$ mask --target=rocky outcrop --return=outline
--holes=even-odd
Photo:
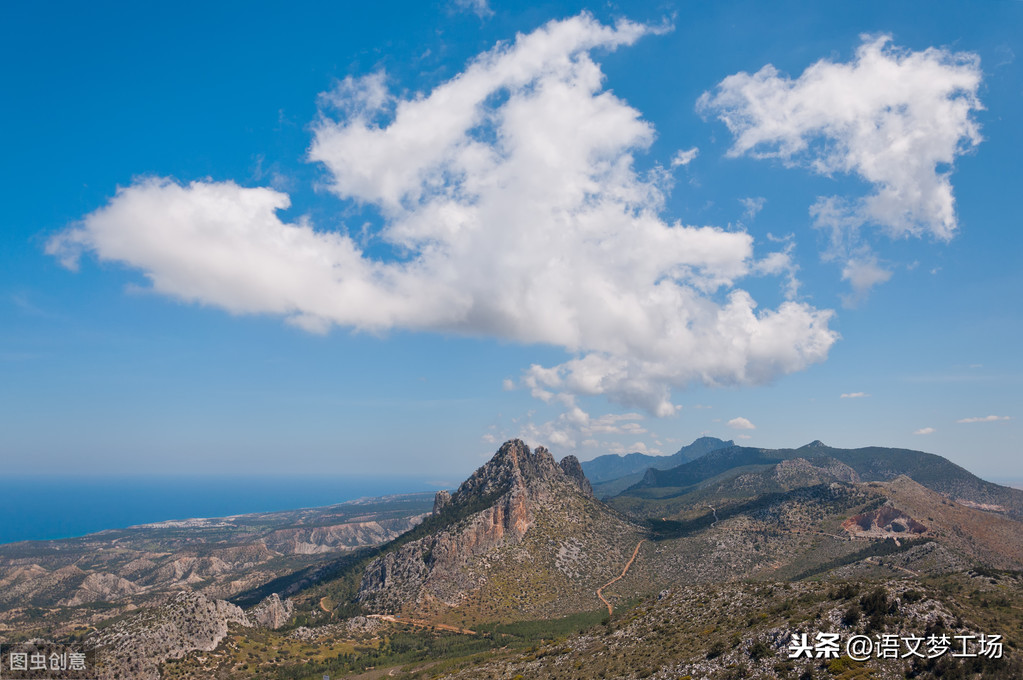
[[[532,451],[521,440],[515,439],[505,443],[485,465],[477,469],[467,480],[462,483],[452,498],[453,502],[465,502],[472,499],[480,499],[496,494],[504,494],[516,486],[525,486],[527,481],[532,487],[555,480],[564,480],[564,474],[548,450],[541,446]]]
[[[437,515],[451,503],[451,494],[446,490],[441,490],[436,493],[435,497],[432,514]]]
[[[252,623],[240,608],[221,600],[215,600],[193,592],[180,592],[167,598],[162,604],[141,611],[105,629],[89,641],[89,649],[95,651],[98,660],[95,674],[99,679],[130,678],[137,680],[156,680],[160,679],[159,666],[169,659],[179,659],[191,651],[212,651],[227,636],[229,623],[249,627]]]
[[[284,626],[289,621],[294,610],[294,606],[290,598],[282,601],[277,593],[272,593],[248,612],[248,617],[254,625],[276,630]]]
[[[593,495],[592,486],[586,477],[581,464],[576,456],[572,455],[568,455],[561,460],[559,465],[567,477],[575,482],[582,492],[589,496]]]
[[[889,504],[886,504],[876,510],[856,515],[843,522],[842,528],[849,533],[855,535],[864,535],[874,537],[885,537],[910,534],[922,534],[927,531],[927,527],[909,516],[904,512]]]

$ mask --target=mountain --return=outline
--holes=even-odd
[[[1023,491],[987,482],[941,456],[913,450],[879,447],[868,447],[856,449],[838,449],[816,441],[796,449],[767,449],[732,446],[712,451],[698,459],[667,470],[648,469],[641,481],[625,491],[623,495],[644,498],[667,498],[681,496],[731,470],[747,469],[751,471],[773,466],[782,461],[800,458],[812,461],[835,461],[851,468],[862,481],[888,481],[904,475],[947,498],[978,509],[999,512],[1018,519],[1023,517]]]
[[[594,607],[593,592],[616,573],[645,533],[640,527],[593,498],[591,488],[576,457],[568,456],[558,464],[543,446],[532,451],[519,439],[506,442],[488,463],[479,468],[449,497],[439,493],[434,515],[404,537],[397,539],[364,566],[354,599],[362,609],[374,613],[447,619],[490,620],[496,618],[535,618]]]
[[[711,437],[700,437],[690,444],[678,450],[675,454],[668,456],[658,456],[639,453],[603,455],[582,463],[582,470],[591,483],[595,484],[642,472],[649,468],[668,469],[694,460],[713,450],[733,446],[733,441],[726,441]]]

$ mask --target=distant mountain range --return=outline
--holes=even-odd
[[[624,455],[612,454],[604,455],[582,463],[582,468],[593,486],[594,495],[598,498],[605,499],[612,497],[641,481],[646,470],[651,468],[663,470],[670,469],[692,461],[712,451],[734,445],[733,441],[707,437],[701,437],[669,456],[655,456],[636,452]]]
[[[919,451],[881,447],[867,447],[856,449],[831,448],[818,440],[797,449],[767,449],[736,446],[721,447],[707,453],[697,459],[669,469],[648,468],[641,480],[624,491],[625,495],[663,498],[681,495],[717,476],[738,469],[755,469],[759,466],[772,466],[782,461],[801,458],[815,462],[837,461],[851,468],[861,481],[890,481],[904,474],[918,483],[949,498],[983,509],[996,509],[1018,519],[1023,517],[1023,491],[984,481],[963,468],[940,456]]]
[[[734,442],[730,440],[726,441],[712,437],[700,437],[690,444],[679,449],[675,454],[667,456],[656,456],[636,452],[625,455],[610,454],[601,456],[582,463],[582,469],[591,483],[595,484],[612,480],[636,473],[641,473],[650,468],[664,470],[682,465],[698,458],[713,450],[733,446]]]

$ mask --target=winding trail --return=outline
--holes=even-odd
[[[616,582],[622,579],[627,573],[637,556],[640,548],[646,539],[641,539],[637,544],[632,555],[624,567],[620,575],[614,578],[596,590],[596,595],[606,606],[609,612],[609,616],[613,615],[613,611],[611,603],[603,596],[602,591]]]
[[[718,523],[719,519],[714,506],[708,504],[714,516],[714,521],[710,526],[710,528],[712,528]]]

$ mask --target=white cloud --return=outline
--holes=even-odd
[[[565,395],[560,399],[565,408],[563,412],[553,419],[546,422],[537,423],[530,418],[527,422],[521,425],[515,435],[529,442],[548,445],[556,444],[563,449],[575,448],[580,441],[583,448],[593,449],[597,437],[633,437],[650,434],[646,427],[638,421],[645,421],[645,416],[639,413],[609,413],[598,416],[592,416],[577,405],[572,395]],[[620,442],[605,442],[605,448],[623,446]]]
[[[887,281],[891,278],[892,272],[880,266],[874,256],[867,256],[861,259],[853,257],[847,260],[842,271],[842,279],[847,281],[851,284],[853,291],[852,295],[843,297],[844,305],[849,306],[854,306],[865,297],[874,286]]]
[[[674,167],[686,166],[694,160],[698,156],[699,150],[697,147],[693,147],[687,150],[679,150],[672,159],[671,163],[671,167],[676,168]]]
[[[766,204],[766,199],[763,197],[747,197],[738,199],[745,209],[744,214],[747,219],[753,219],[763,208]]]
[[[738,439],[745,440],[753,439],[751,435],[739,434],[734,436]]]
[[[494,13],[489,4],[488,0],[453,0],[455,7],[459,9],[469,11],[475,14],[482,19],[492,16]]]
[[[744,417],[737,417],[727,421],[727,426],[733,429],[740,430],[752,430],[757,428],[751,421]]]
[[[586,14],[549,24],[476,57],[463,72],[429,92],[393,95],[383,73],[346,79],[322,99],[308,158],[327,168],[331,192],[378,212],[382,225],[373,237],[402,255],[379,260],[363,251],[364,238],[318,229],[303,219],[283,221],[277,212],[289,206],[289,197],[280,191],[207,180],[184,185],[162,178],[146,178],[118,191],[109,203],[48,242],[48,251],[72,267],[83,250],[140,269],[158,293],[239,313],[273,314],[312,332],[327,332],[333,325],[380,333],[396,328],[486,336],[562,347],[574,357],[558,366],[532,366],[522,378],[538,399],[570,406],[574,395],[598,395],[663,416],[676,413],[670,390],[696,382],[712,385],[760,384],[824,360],[838,335],[827,327],[833,312],[790,300],[773,309],[762,309],[738,283],[744,278],[793,271],[787,252],[754,258],[753,238],[743,231],[687,226],[661,216],[670,179],[662,173],[642,174],[634,169],[634,154],[648,150],[655,131],[635,110],[603,88],[603,74],[589,51],[628,45],[656,29],[626,21],[607,27]]]
[[[858,398],[865,398],[871,396],[864,392],[854,392],[850,393],[842,393],[839,397],[843,399]]]
[[[821,175],[851,174],[869,183],[874,191],[864,197],[821,197],[811,209],[817,227],[831,231],[831,243],[825,257],[847,261],[843,274],[862,295],[863,289],[885,281],[891,275],[871,263],[859,231],[865,225],[876,225],[893,237],[928,235],[948,241],[958,229],[950,174],[956,158],[981,142],[979,126],[971,115],[982,107],[976,94],[982,75],[977,55],[934,48],[914,52],[890,46],[890,36],[866,37],[849,64],[818,60],[793,81],[769,64],[753,75],[743,72],[724,78],[713,93],[702,94],[697,108],[719,116],[736,138],[728,155],[778,159],[788,165],[805,167]]]
[[[924,427],[913,432],[914,435],[928,435],[934,433],[936,430],[932,427]]]
[[[797,277],[799,267],[794,261],[792,255],[795,243],[790,239],[786,239],[783,250],[771,252],[756,262],[753,269],[759,274],[784,276],[783,291],[787,300],[795,300],[801,283]]]
[[[636,452],[648,455],[664,455],[662,450],[654,447],[648,447],[643,441],[638,441],[629,445],[613,444],[609,445],[608,452],[614,454],[623,455]]]
[[[1003,421],[1007,421],[1013,419],[1009,416],[1003,416],[990,415],[982,417],[970,417],[957,420],[956,423],[983,423]]]

